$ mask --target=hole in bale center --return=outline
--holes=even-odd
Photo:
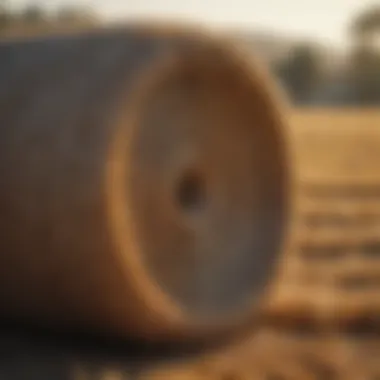
[[[204,181],[199,173],[192,171],[186,171],[182,176],[179,181],[176,194],[179,205],[182,211],[186,213],[192,214],[197,212],[201,210],[205,206],[206,198],[205,184]]]

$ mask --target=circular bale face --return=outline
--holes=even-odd
[[[224,51],[211,50],[187,53],[155,73],[151,82],[145,87],[134,111],[136,116],[125,149],[126,166],[124,187],[125,209],[128,216],[128,236],[133,238],[133,253],[140,268],[140,290],[153,309],[180,315],[180,324],[186,321],[188,332],[197,333],[197,326],[212,332],[221,326],[225,327],[251,316],[259,307],[273,277],[282,247],[284,230],[287,218],[287,164],[281,123],[271,98],[253,77],[250,68]],[[124,254],[127,261],[131,254],[130,250]]]

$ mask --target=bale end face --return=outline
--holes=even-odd
[[[129,247],[121,259],[129,262],[132,256],[135,266],[128,264],[149,307],[164,320],[169,321],[165,334],[206,335],[236,327],[249,320],[258,312],[272,280],[282,246],[288,214],[288,166],[281,109],[264,78],[234,50],[211,44],[205,48],[202,39],[199,46],[154,67],[138,90],[135,102],[120,116],[120,127],[127,133],[117,139],[114,162],[123,162],[110,183],[120,183],[112,197],[116,218],[120,224],[118,230],[122,246]]]

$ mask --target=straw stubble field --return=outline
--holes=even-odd
[[[263,327],[243,342],[213,357],[207,356],[186,366],[180,365],[171,371],[163,370],[152,374],[153,378],[194,379],[285,379],[363,379],[374,380],[380,378],[380,338],[379,334],[380,318],[380,110],[301,110],[292,113],[290,120],[290,140],[293,146],[297,195],[295,199],[296,210],[293,228],[293,237],[285,254],[275,290],[268,305],[268,318],[271,326]]]
[[[278,287],[284,292],[277,297],[282,302],[289,301],[285,308],[291,309],[290,305],[292,297],[297,307],[312,315],[314,319],[326,320],[355,318],[360,314],[380,310],[380,260],[380,112],[347,110],[335,111],[314,110],[294,112],[291,119],[291,138],[294,148],[294,160],[297,180],[296,215],[294,226],[294,242],[286,258],[286,267]]]

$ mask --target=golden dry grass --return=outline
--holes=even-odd
[[[279,282],[278,303],[282,313],[303,313],[316,321],[325,322],[353,318],[375,312],[380,312],[380,136],[380,112],[371,110],[362,111],[354,110],[307,110],[294,112],[290,121],[295,160],[298,196],[296,205],[297,211],[294,229],[294,243],[286,257],[286,264]]]
[[[296,111],[291,115],[290,120],[296,155],[296,162],[300,176],[303,181],[320,179],[325,181],[330,179],[335,181],[340,180],[380,181],[380,151],[379,147],[380,141],[380,110],[322,110],[308,110]]]

